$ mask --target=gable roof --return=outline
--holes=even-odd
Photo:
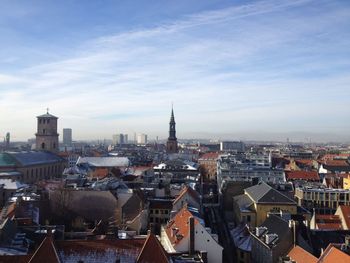
[[[323,263],[335,263],[333,262],[342,263],[346,263],[350,262],[350,256],[339,249],[333,244],[331,242],[320,257],[318,262]]]
[[[60,261],[55,247],[53,243],[53,240],[51,236],[48,236],[44,238],[44,239],[29,261],[28,263],[44,263],[48,262],[53,263],[60,263]]]
[[[199,205],[200,201],[200,198],[198,192],[191,188],[192,187],[186,186],[181,190],[182,191],[178,194],[180,195],[174,200],[173,204],[176,204],[180,199],[181,201],[182,197],[186,195],[187,194],[193,198]]]
[[[185,205],[177,214],[176,214],[172,220],[170,220],[165,229],[165,231],[169,239],[172,244],[176,244],[180,243],[183,238],[188,236],[190,231],[189,224],[189,218],[193,216],[189,211]],[[194,219],[195,225],[199,223],[198,219],[194,217]],[[175,235],[171,232],[176,232]]]
[[[297,203],[293,200],[282,194],[281,193],[264,182],[260,182],[260,183],[251,187],[247,188],[244,190],[247,195],[256,203],[266,203],[291,204],[295,204]]]
[[[312,180],[317,181],[321,179],[316,171],[299,171],[293,170],[295,171],[285,171],[287,179],[288,180]]]
[[[169,261],[168,256],[165,250],[157,238],[154,234],[150,233],[147,238],[136,261],[138,263],[150,263],[154,262],[161,263],[168,263]]]
[[[297,263],[316,263],[318,260],[315,256],[309,253],[309,252],[298,246],[295,246],[289,251],[288,256],[289,256],[291,260],[295,261]]]
[[[341,211],[343,215],[344,220],[347,227],[348,228],[350,228],[350,206],[348,205],[341,205],[339,206]]]

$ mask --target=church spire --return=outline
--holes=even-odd
[[[176,130],[175,126],[176,124],[174,114],[173,108],[172,106],[171,115],[169,126],[169,139],[175,139],[176,141]]]
[[[167,153],[176,153],[178,152],[178,148],[176,134],[176,127],[175,129],[176,124],[174,115],[173,104],[172,106],[171,115],[169,125],[169,135],[167,143]]]

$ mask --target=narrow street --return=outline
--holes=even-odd
[[[226,223],[224,220],[224,216],[220,213],[219,208],[220,207],[210,207],[208,213],[208,217],[210,225],[215,233],[217,233],[219,237],[219,243],[224,247],[223,254],[223,262],[228,263],[232,263],[236,262],[235,260],[234,245],[232,240],[231,242],[230,234]]]

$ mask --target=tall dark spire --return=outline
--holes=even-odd
[[[176,130],[175,126],[176,124],[174,114],[173,108],[172,108],[170,121],[169,126],[169,139],[177,140],[176,139]]]
[[[167,143],[167,153],[176,153],[178,152],[178,148],[176,134],[176,127],[175,129],[176,124],[174,114],[173,108],[172,106],[171,115],[171,116],[169,124],[169,135]]]

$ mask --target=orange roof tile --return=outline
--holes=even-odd
[[[296,171],[285,171],[287,179],[288,180],[320,180],[320,178],[317,172],[315,171],[298,171],[294,170]]]
[[[348,205],[340,205],[340,208],[344,218],[346,226],[349,228],[350,228],[350,206]]]
[[[330,166],[346,167],[350,165],[349,164],[346,160],[326,160],[324,163],[325,165]]]
[[[338,215],[322,215],[316,214],[316,222],[318,229],[325,229],[330,230],[330,229],[334,230],[338,230],[342,229],[341,219],[340,218]]]
[[[318,259],[314,256],[302,248],[298,246],[296,246],[290,250],[288,254],[288,255],[292,261],[293,260],[297,263],[316,263]]]
[[[101,179],[105,178],[108,174],[108,168],[97,168],[93,171],[92,176],[92,177]]]
[[[219,156],[219,153],[215,152],[209,152],[204,154],[198,159],[203,160],[217,160]]]
[[[136,262],[139,263],[149,263],[153,262],[162,263],[167,263],[169,262],[167,253],[166,252],[161,244],[157,238],[154,234],[150,233],[147,238],[138,257]]]
[[[340,263],[349,263],[350,261],[350,256],[334,246],[334,244],[329,244],[325,251],[324,252],[320,257],[318,262],[323,263],[335,263],[333,262]]]
[[[172,220],[170,220],[165,230],[168,237],[172,244],[177,244],[185,237],[189,235],[189,229],[190,231],[189,224],[189,218],[193,215],[188,211],[187,207],[183,207],[175,216]],[[197,225],[199,222],[195,217],[194,221]]]

